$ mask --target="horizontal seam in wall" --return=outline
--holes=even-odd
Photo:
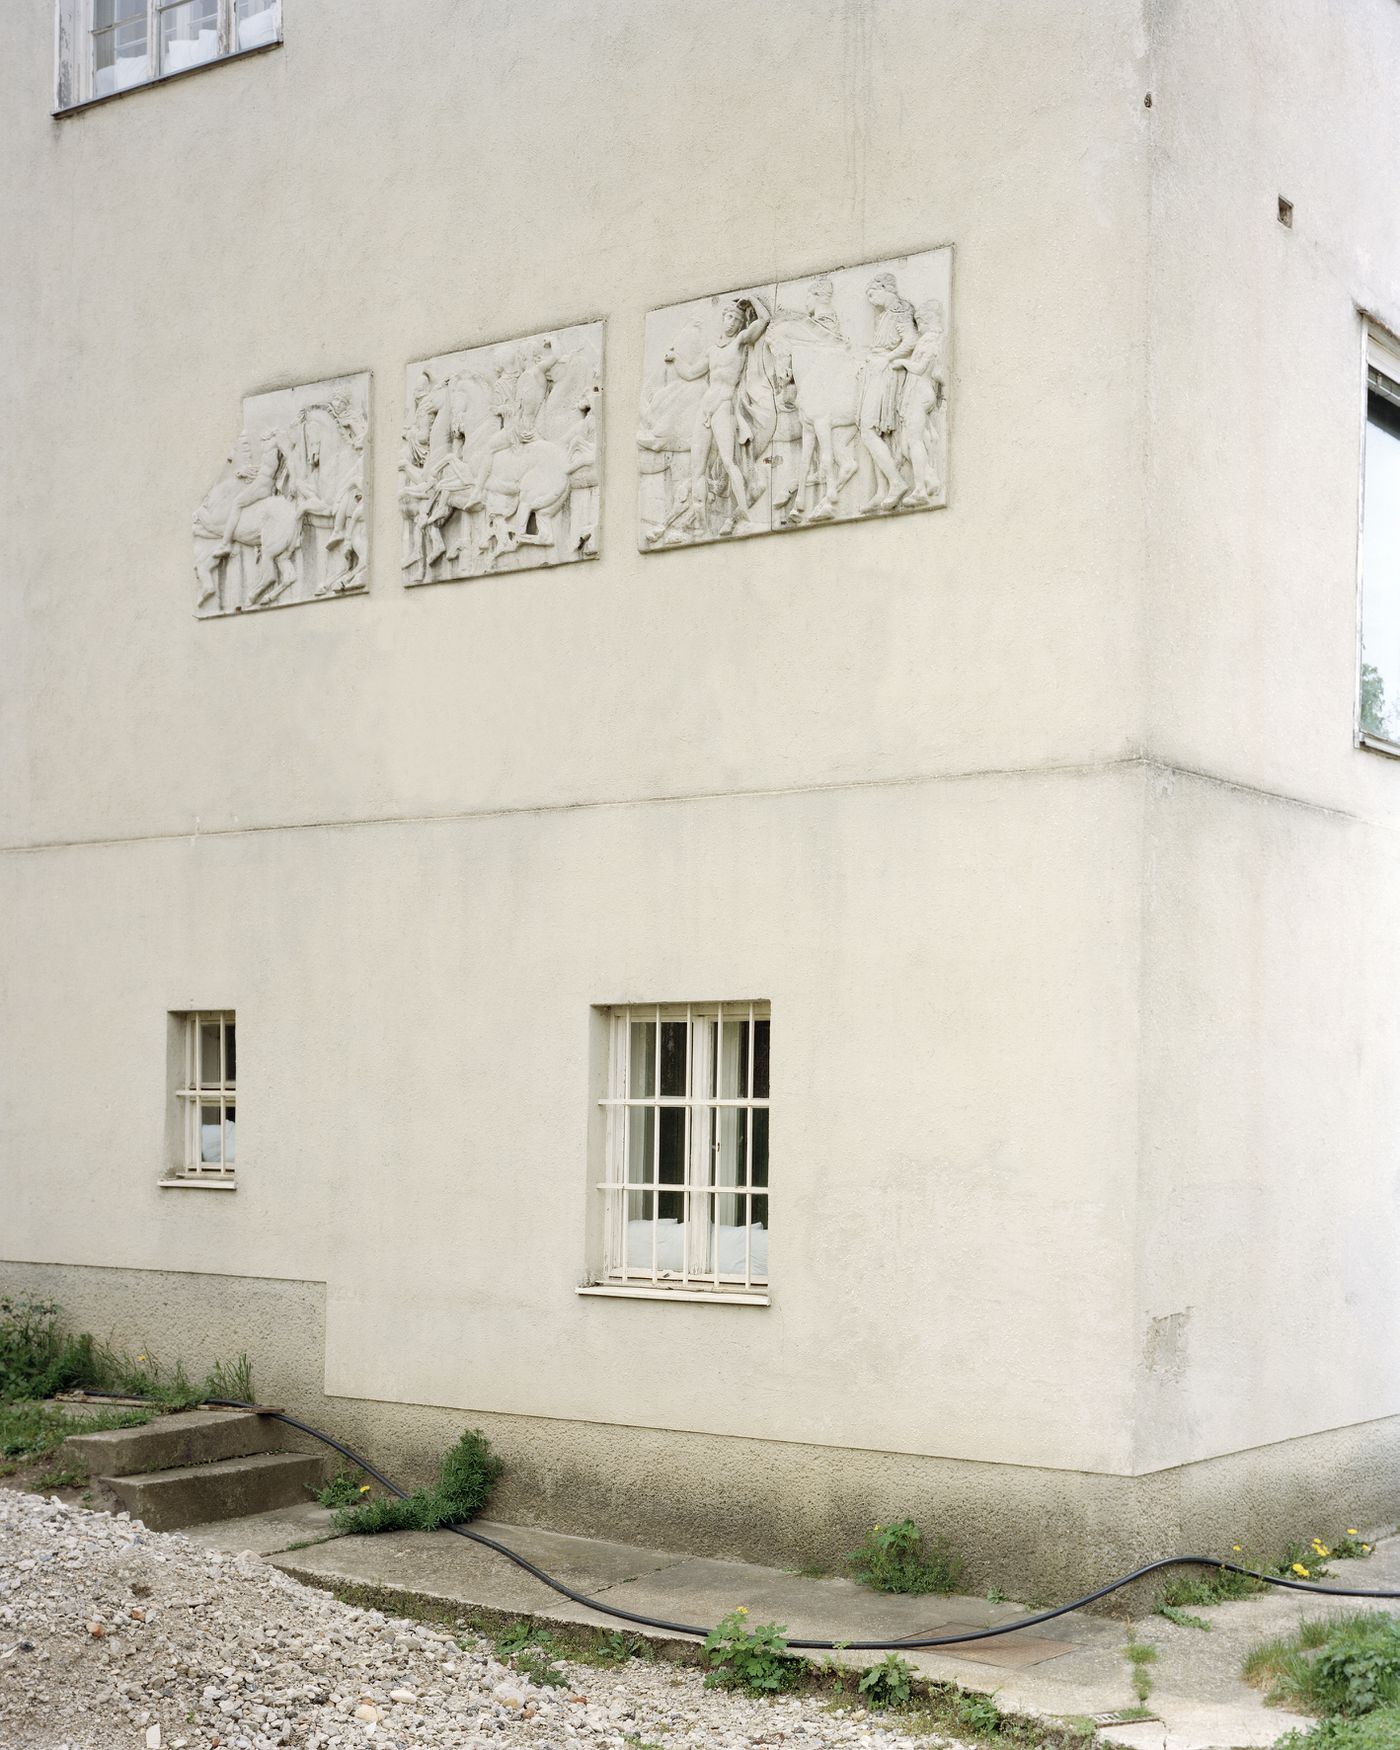
[[[0,1271],[7,1269],[56,1269],[72,1271],[99,1271],[157,1278],[177,1276],[235,1282],[239,1281],[262,1282],[302,1286],[325,1291],[327,1284],[325,1279],[291,1275],[283,1276],[250,1271],[204,1270],[183,1269],[175,1267],[96,1263],[67,1260],[41,1259],[0,1258]]]
[[[1396,824],[1145,755],[1131,755],[1115,759],[1036,766],[972,768],[954,771],[740,789],[661,793],[635,797],[606,797],[567,802],[537,802],[420,814],[327,818],[145,834],[0,845],[0,855],[26,855],[57,850],[96,849],[145,844],[167,844],[295,832],[434,825],[515,817],[766,799],[918,787],[1002,778],[1013,779],[1098,776],[1139,769],[1196,781],[1244,796],[1297,808],[1309,813],[1385,828]]]

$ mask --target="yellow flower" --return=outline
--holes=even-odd
[[[1232,1547],[1234,1553],[1242,1553],[1242,1546],[1238,1544],[1234,1544]]]
[[[1305,1578],[1310,1577],[1309,1570],[1299,1562],[1292,1563],[1292,1571],[1301,1577]]]
[[[359,1493],[364,1494],[370,1492],[371,1485],[365,1484],[367,1485],[361,1485],[359,1489]]]
[[[137,1358],[139,1362],[146,1362],[148,1358],[146,1354],[140,1354]]]
[[[1348,1528],[1345,1534],[1349,1537],[1356,1537],[1358,1534],[1356,1528]]]

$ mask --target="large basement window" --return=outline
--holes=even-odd
[[[1367,404],[1361,538],[1361,634],[1359,704],[1359,742],[1400,756],[1400,353],[1374,336],[1368,348]]]
[[[634,1294],[650,1298],[714,1298],[767,1303],[769,1198],[769,1011],[767,1003],[631,1006],[610,1011],[609,1084],[602,1104],[606,1117],[606,1173],[597,1190],[604,1201],[604,1252],[602,1274],[586,1292]]]
[[[232,1184],[235,1170],[236,1094],[236,1020],[233,1011],[206,1011],[180,1016],[183,1030],[183,1061],[179,1087],[175,1091],[183,1147],[178,1173],[181,1182]]]
[[[281,40],[281,0],[57,0],[58,51],[56,109],[60,111],[101,99],[223,59],[276,44]]]

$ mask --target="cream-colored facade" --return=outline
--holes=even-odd
[[[53,1293],[91,1328],[192,1361],[247,1347],[260,1386],[419,1475],[466,1415],[511,1464],[502,1510],[543,1522],[776,1559],[838,1555],[870,1520],[907,1512],[963,1547],[979,1576],[1052,1589],[1144,1555],[1394,1518],[1399,1429],[1400,764],[1354,744],[1364,315],[1400,331],[1397,0],[1262,0],[1224,12],[1208,0],[651,2],[284,0],[282,45],[53,118],[53,21],[35,0],[7,35],[0,625],[1,1286]],[[952,246],[947,506],[727,544],[639,549],[636,433],[647,313],[718,291]],[[772,1009],[771,1305],[579,1296],[593,1265],[607,1006],[762,998]],[[411,362],[602,319],[606,327],[597,561],[405,589],[396,475]],[[196,618],[189,527],[250,394],[369,372],[368,591],[276,612]],[[234,1193],[161,1186],[169,1166],[171,1014],[235,1010],[241,1123]]]

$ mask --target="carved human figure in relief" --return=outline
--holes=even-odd
[[[930,300],[919,306],[915,313],[918,337],[909,357],[892,359],[890,369],[905,374],[905,387],[900,406],[901,429],[913,474],[913,486],[904,502],[910,506],[926,506],[934,503],[941,486],[937,413],[946,393],[943,363],[945,324],[943,305],[937,300]]]
[[[196,575],[200,587],[196,606],[202,608],[217,599],[221,608],[266,605],[297,584],[302,512],[293,489],[285,496],[277,489],[285,477],[287,450],[279,432],[265,430],[256,456],[249,435],[242,435],[227,459],[231,469],[212,486],[193,518]],[[227,569],[237,545],[256,549],[256,564],[247,602],[230,603],[224,598]]]
[[[899,395],[902,378],[892,368],[896,361],[908,357],[914,350],[916,331],[912,304],[900,296],[893,274],[881,273],[870,282],[865,295],[877,313],[871,349],[862,374],[859,413],[859,434],[876,472],[876,487],[862,508],[863,513],[894,510],[910,490],[889,444],[899,430]]]
[[[260,501],[275,496],[277,479],[285,468],[285,456],[278,433],[270,429],[263,433],[258,460],[245,486],[238,491],[230,506],[219,545],[212,556],[217,559],[227,558],[232,550],[241,513]],[[244,477],[244,469],[239,469],[240,477]]]
[[[768,307],[755,297],[726,304],[721,313],[721,337],[696,360],[672,359],[678,376],[690,382],[704,377],[709,381],[696,415],[690,450],[689,508],[686,525],[703,531],[707,476],[712,452],[716,457],[735,507],[716,532],[724,536],[739,527],[753,527],[749,513],[760,494],[751,496],[739,462],[739,444],[752,444],[754,432],[740,405],[740,389],[750,350],[761,338],[772,319]]]
[[[824,275],[812,280],[807,288],[806,315],[817,327],[838,340],[843,339],[840,318],[833,305],[834,289],[832,280]]]

